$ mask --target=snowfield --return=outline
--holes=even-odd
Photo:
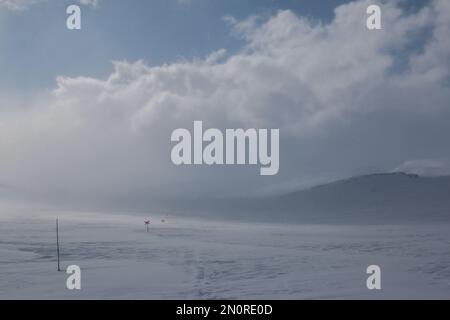
[[[94,214],[60,215],[60,238],[63,269],[72,264],[80,265],[82,290],[67,290],[66,285],[67,273],[56,271],[55,216],[20,217],[3,215],[0,219],[0,299],[245,299],[346,299],[350,298],[371,299],[404,299],[429,298],[450,299],[450,224],[420,225],[378,225],[354,226],[332,225],[285,225],[208,221],[171,217],[162,222],[160,217],[149,215],[152,221],[150,232],[145,232],[144,217]],[[381,290],[367,290],[366,285],[366,267],[374,263],[381,267]]]

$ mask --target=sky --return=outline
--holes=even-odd
[[[83,29],[79,32],[71,32],[64,27],[66,19],[65,8],[74,1],[37,0],[1,0],[0,5],[3,9],[0,13],[2,24],[2,53],[1,68],[6,71],[0,79],[3,87],[8,89],[25,88],[29,90],[39,87],[51,87],[54,83],[55,75],[76,75],[105,76],[111,69],[110,61],[123,60],[133,61],[142,59],[151,65],[157,65],[174,62],[183,59],[202,58],[218,48],[225,47],[231,51],[237,51],[244,44],[237,37],[233,37],[223,18],[227,16],[243,19],[256,14],[269,16],[278,10],[287,9],[300,12],[312,17],[329,20],[333,14],[333,4],[339,4],[345,1],[285,1],[263,0],[242,1],[198,0],[154,0],[150,1],[130,0],[130,4],[120,0],[101,0],[83,7]],[[21,60],[21,68],[27,69],[26,76],[21,72],[17,72],[17,65],[9,63],[13,59]]]
[[[77,1],[35,0],[0,0],[0,181],[1,199],[28,202],[121,206],[131,210],[138,203],[140,209],[150,203],[188,198],[229,197],[282,193],[354,175],[397,170],[428,175],[449,175],[450,137],[450,2],[445,0],[415,1],[375,1],[189,0],[121,1],[117,0]],[[174,166],[170,159],[170,133],[177,128],[192,128],[193,120],[202,120],[206,128],[280,128],[280,172],[274,176],[260,176],[258,166]],[[65,25],[67,5],[78,3],[82,11],[82,30],[68,30]],[[382,8],[382,30],[368,30],[366,8],[375,2]]]

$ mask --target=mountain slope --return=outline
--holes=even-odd
[[[203,202],[198,212],[211,213],[212,210],[225,217],[249,220],[268,221],[314,223],[404,223],[450,221],[450,176],[436,177],[421,177],[417,175],[401,173],[382,173],[355,177],[326,184],[282,195],[262,198],[223,200],[216,200],[212,202]]]
[[[270,199],[266,205],[273,210],[278,209],[282,212],[296,213],[300,216],[308,217],[314,215],[319,218],[338,221],[343,220],[383,222],[430,220],[446,219],[450,217],[450,177],[423,177],[401,173],[390,173],[388,174],[377,174],[355,177],[276,197]]]

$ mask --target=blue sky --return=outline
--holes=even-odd
[[[24,10],[9,10],[0,8],[0,41],[1,45],[0,58],[0,90],[24,90],[30,91],[53,86],[56,75],[74,76],[79,75],[101,76],[108,74],[111,69],[110,61],[117,60],[133,61],[143,59],[150,65],[158,65],[182,59],[202,58],[217,49],[226,48],[231,53],[240,49],[243,42],[230,32],[230,27],[222,18],[226,16],[232,16],[241,20],[253,15],[272,15],[279,10],[289,9],[298,14],[326,24],[334,18],[334,7],[350,1],[342,0],[315,1],[311,0],[170,0],[133,0],[129,1],[117,0],[101,0],[97,6],[82,6],[82,31],[70,31],[65,28],[66,15],[65,8],[74,1],[61,1],[45,0],[30,6]],[[422,7],[428,0],[410,0],[404,2],[404,7],[412,9]]]
[[[1,45],[0,60],[0,86],[5,90],[33,89],[52,86],[56,75],[76,76],[81,74],[95,76],[105,75],[111,71],[111,60],[125,60],[132,61],[143,59],[151,65],[157,65],[183,59],[202,58],[218,48],[227,48],[229,53],[238,50],[243,45],[239,38],[231,34],[229,26],[222,18],[229,15],[240,20],[255,14],[270,15],[280,9],[289,9],[302,15],[326,22],[332,19],[334,7],[347,1],[337,0],[326,1],[296,0],[229,0],[225,1],[211,0],[193,0],[189,1],[171,0],[134,0],[130,1],[112,0],[102,0],[97,7],[82,6],[82,31],[70,31],[65,28],[66,15],[64,10],[71,1],[49,1],[35,4],[24,10],[15,11],[0,9],[0,41]]]

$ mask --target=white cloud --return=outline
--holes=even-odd
[[[424,159],[422,160],[413,160],[407,161],[397,168],[392,171],[397,172],[402,172],[412,174],[416,174],[420,176],[443,176],[450,175],[450,165],[447,161],[428,159]]]
[[[0,9],[5,8],[11,10],[24,10],[38,3],[41,3],[50,0],[0,0]],[[99,1],[100,0],[78,0],[79,3],[83,5],[96,6],[98,5]]]
[[[145,62],[115,62],[113,72],[105,79],[86,77],[58,77],[56,89],[48,96],[40,99],[26,109],[7,110],[0,119],[0,150],[10,150],[0,160],[0,175],[6,183],[22,185],[35,190],[69,190],[96,195],[124,190],[129,194],[140,188],[157,192],[229,191],[244,191],[263,183],[253,171],[210,169],[173,168],[169,159],[170,131],[175,128],[191,126],[193,120],[201,119],[208,126],[221,128],[248,127],[280,127],[282,138],[302,139],[326,132],[329,127],[341,122],[351,122],[355,116],[385,109],[394,109],[405,114],[439,112],[447,108],[450,94],[446,81],[449,77],[450,45],[448,37],[450,29],[450,2],[440,0],[416,13],[407,14],[393,2],[383,4],[383,31],[370,31],[365,28],[365,9],[370,1],[352,2],[337,8],[335,18],[329,25],[312,22],[289,11],[281,11],[268,19],[254,17],[241,22],[228,18],[234,29],[248,43],[239,53],[227,56],[223,48],[206,58],[149,67]],[[413,52],[406,49],[419,43],[414,31],[432,29],[421,50]],[[405,60],[407,65],[399,72],[395,70],[397,58]],[[288,170],[290,176],[296,173],[297,167],[283,168],[283,152],[281,170]],[[325,153],[326,157],[334,158],[333,154]]]
[[[336,19],[329,25],[317,25],[295,15],[289,11],[282,11],[261,25],[254,27],[254,20],[234,24],[248,42],[246,50],[217,63],[215,55],[224,56],[224,50],[214,53],[204,61],[186,62],[150,68],[140,62],[132,64],[118,63],[109,80],[98,83],[96,79],[60,79],[58,92],[69,93],[80,90],[80,85],[87,90],[92,90],[95,97],[114,94],[133,99],[135,107],[129,109],[131,122],[135,128],[150,126],[161,119],[207,117],[212,121],[225,119],[238,125],[280,127],[294,134],[317,129],[331,121],[353,111],[358,112],[366,108],[362,99],[383,94],[387,87],[408,91],[440,89],[450,70],[441,66],[447,65],[450,57],[450,47],[448,39],[449,21],[448,2],[436,1],[434,6],[409,17],[393,4],[386,5],[383,11],[385,30],[377,33],[363,28],[365,16],[356,14],[363,11],[368,1],[346,4],[336,9]],[[408,46],[413,40],[410,35],[411,31],[431,26],[434,31],[422,53],[410,56],[409,68],[401,74],[389,74],[395,60],[394,52]],[[429,108],[424,105],[418,105],[413,108]]]
[[[39,2],[43,0],[0,0],[0,8],[6,8],[12,10],[23,10],[28,8],[29,6]]]
[[[99,2],[99,0],[79,0],[79,1],[82,5],[86,5],[97,6]]]

